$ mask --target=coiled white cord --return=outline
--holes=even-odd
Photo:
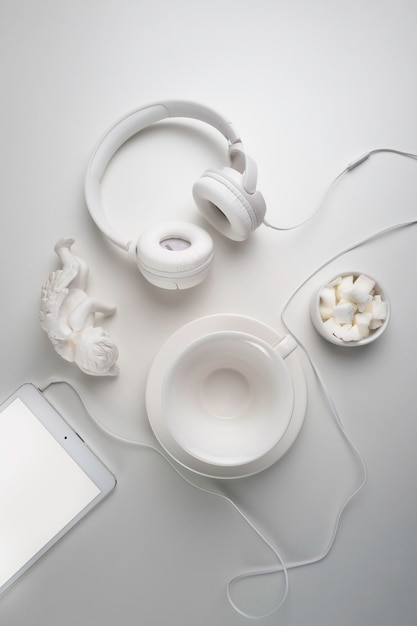
[[[318,369],[302,343],[288,325],[285,315],[292,300],[306,284],[313,277],[327,265],[345,254],[394,231],[417,224],[417,218],[389,226],[343,249],[322,264],[301,283],[287,301],[282,310],[281,321],[289,333],[294,337],[306,356],[316,377],[340,432],[348,443],[358,460],[362,469],[362,478],[359,484],[341,506],[337,515],[332,533],[325,549],[317,556],[310,559],[285,563],[279,552],[241,508],[229,497],[196,484],[179,471],[169,457],[156,447],[150,444],[129,439],[116,434],[102,425],[90,410],[78,390],[70,383],[63,380],[51,379],[38,388],[44,393],[50,386],[57,384],[63,384],[72,389],[79,399],[87,413],[98,428],[108,436],[122,443],[142,447],[156,452],[166,461],[185,482],[200,491],[217,497],[227,502],[234,508],[249,526],[274,554],[278,562],[278,566],[239,574],[227,583],[227,598],[233,609],[245,618],[253,620],[267,618],[276,612],[286,600],[289,588],[289,581],[288,570],[314,564],[324,559],[329,553],[335,541],[342,515],[346,507],[365,485],[367,480],[367,468],[363,456],[348,434],[343,424],[336,407]],[[247,578],[274,573],[282,573],[285,582],[284,591],[272,610],[264,614],[254,615],[240,609],[234,601],[231,595],[231,586],[236,582]],[[389,148],[378,148],[370,151],[350,163],[333,181],[330,185],[323,200],[317,209],[309,218],[294,226],[286,228],[275,227],[265,221],[265,225],[273,229],[282,231],[296,229],[313,219],[321,209],[333,185],[345,174],[360,165],[372,155],[379,153],[391,153],[410,158],[417,159],[415,154]]]

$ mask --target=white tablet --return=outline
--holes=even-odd
[[[0,595],[57,541],[108,494],[115,487],[116,481],[110,472],[33,385],[25,384],[0,405]]]

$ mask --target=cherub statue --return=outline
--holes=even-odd
[[[76,363],[83,372],[95,376],[113,376],[118,374],[119,370],[117,363],[118,351],[117,347],[110,339],[107,332],[103,328],[94,326],[96,312],[111,316],[116,310],[89,297],[85,292],[89,270],[85,262],[74,255],[70,249],[75,240],[68,238],[62,238],[54,248],[62,264],[62,268],[52,273],[42,287],[40,316],[41,326],[48,336],[58,354],[65,360]]]

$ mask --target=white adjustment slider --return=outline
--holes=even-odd
[[[248,155],[244,151],[242,143],[240,141],[229,146],[229,157],[232,167],[241,173],[243,177],[243,188],[248,194],[253,195],[256,191],[258,174],[256,162]]]

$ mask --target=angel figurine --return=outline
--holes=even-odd
[[[62,268],[52,273],[42,287],[40,318],[42,328],[47,334],[57,353],[65,360],[76,363],[84,373],[96,376],[115,376],[120,371],[117,364],[118,348],[110,339],[108,334],[103,328],[94,326],[96,312],[111,316],[117,309],[99,302],[88,296],[85,291],[89,272],[87,264],[72,253],[71,247],[75,240],[63,237],[54,248],[62,264]]]

